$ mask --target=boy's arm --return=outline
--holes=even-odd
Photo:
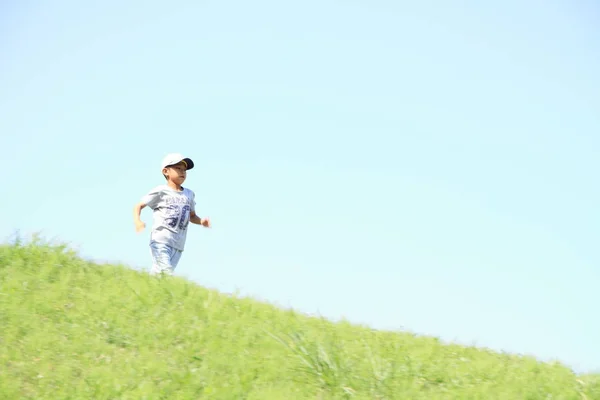
[[[190,216],[190,222],[195,224],[202,225],[206,227],[210,227],[210,223],[209,219],[203,219],[196,214],[195,211],[191,211]]]
[[[136,232],[140,232],[141,231],[145,228],[145,224],[140,218],[141,210],[146,207],[146,204],[142,202],[135,204],[133,211],[134,225],[135,223]]]
[[[190,216],[190,222],[196,224],[202,224],[202,219],[194,212],[196,211],[191,211]]]
[[[134,222],[137,232],[141,231],[145,228],[145,224],[140,218],[141,210],[146,207],[154,209],[158,206],[161,200],[162,194],[162,187],[158,186],[153,189],[140,199],[140,201],[134,206],[133,213]]]

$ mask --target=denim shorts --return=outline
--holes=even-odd
[[[150,247],[152,259],[152,268],[150,272],[151,275],[162,275],[160,274],[172,275],[179,261],[182,254],[182,251],[176,249],[164,243],[160,243],[152,241],[150,243]]]

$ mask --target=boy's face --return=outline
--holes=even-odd
[[[180,185],[184,182],[186,178],[187,168],[185,162],[180,162],[180,163],[166,167],[163,171],[163,174],[170,180],[175,183]]]

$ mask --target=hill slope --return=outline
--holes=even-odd
[[[381,332],[345,323],[333,323],[280,309],[248,299],[241,299],[220,294],[179,278],[157,279],[121,266],[97,265],[84,261],[66,247],[35,243],[0,246],[0,399],[13,399],[344,399],[600,399],[600,383],[596,380],[579,378],[562,365],[538,363],[534,360],[457,345],[443,345],[433,338],[419,337],[406,333]]]

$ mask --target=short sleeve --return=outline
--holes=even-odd
[[[191,212],[195,212],[195,208],[196,204],[195,199],[195,194],[194,192],[190,190],[190,210]]]
[[[141,202],[147,206],[152,209],[155,209],[158,205],[160,201],[162,196],[162,192],[161,187],[156,187],[150,191],[145,195],[141,198]]]

